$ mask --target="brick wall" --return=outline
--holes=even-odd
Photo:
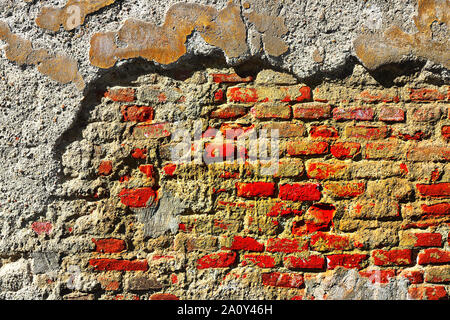
[[[67,298],[78,296],[100,299],[196,299],[200,298],[307,299],[342,298],[346,296],[313,290],[336,272],[351,272],[352,277],[376,288],[387,288],[395,297],[419,299],[448,299],[450,277],[450,202],[449,158],[450,119],[449,108],[450,90],[449,86],[411,85],[389,87],[349,79],[325,81],[314,87],[299,83],[292,76],[267,70],[252,76],[239,76],[232,70],[207,69],[178,80],[158,73],[141,77],[131,87],[109,87],[85,118],[79,139],[66,144],[62,161],[64,174],[60,202],[70,202],[75,214],[64,216],[62,230],[51,230],[51,221],[36,221],[32,227],[42,237],[58,234],[62,241],[76,241],[83,250],[67,251],[62,258],[67,277],[77,280],[63,290]],[[239,155],[248,160],[248,149],[239,145],[234,137],[263,129],[277,129],[279,134],[278,170],[272,175],[262,174],[263,164],[257,161],[227,161],[227,156]],[[170,150],[174,145],[175,123],[191,131],[191,154],[202,149],[200,161],[174,163]],[[194,123],[201,119],[201,140],[195,140]],[[218,142],[215,138],[219,132],[234,134]],[[74,279],[69,266],[77,266],[81,272]]]

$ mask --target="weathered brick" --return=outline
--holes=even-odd
[[[369,281],[370,279],[372,283],[389,283],[391,279],[395,278],[396,274],[396,270],[369,270],[365,271],[360,271],[359,273],[362,277],[369,278]]]
[[[224,247],[221,249],[230,250],[238,250],[251,251],[260,252],[264,251],[264,244],[259,243],[258,241],[251,237],[234,236],[231,245],[228,247]]]
[[[408,293],[411,298],[417,300],[448,300],[448,294],[444,286],[422,286],[424,285],[419,286],[415,285],[417,286],[410,286],[408,289]]]
[[[319,141],[299,140],[291,141],[286,144],[286,152],[291,156],[297,156],[318,155],[328,154],[329,144],[325,141]]]
[[[306,257],[290,256],[284,257],[284,266],[289,269],[294,270],[319,270],[324,268],[326,264],[326,263],[325,259],[321,256],[317,255],[310,255]]]
[[[426,214],[439,215],[449,215],[450,213],[450,203],[438,203],[430,205],[424,204],[421,205],[422,212]]]
[[[107,176],[111,174],[113,169],[112,165],[112,161],[108,161],[104,160],[105,161],[101,161],[97,171],[99,175],[103,176]]]
[[[339,266],[349,269],[355,268],[358,269],[362,269],[368,257],[368,255],[364,254],[334,254],[332,255],[327,255],[327,261],[328,269],[334,269]]]
[[[361,100],[362,101],[368,103],[378,103],[382,102],[387,103],[393,102],[396,103],[400,100],[398,95],[397,92],[395,92],[389,91],[385,89],[383,90],[365,90],[361,92],[359,96]]]
[[[352,138],[370,140],[375,140],[387,138],[389,134],[389,130],[388,127],[366,126],[347,126],[345,129],[345,133],[348,138]]]
[[[245,83],[254,81],[252,76],[242,77],[235,73],[226,74],[224,73],[213,73],[212,75],[211,73],[212,78],[215,83]]]
[[[417,122],[429,122],[438,120],[440,118],[441,114],[440,108],[438,107],[437,107],[422,106],[413,110],[412,109],[411,119]]]
[[[368,107],[357,107],[345,108],[340,107],[333,109],[333,116],[334,120],[338,121],[345,120],[351,120],[370,121],[374,119],[374,111],[372,108]]]
[[[244,183],[238,182],[240,183],[236,183],[237,196],[246,198],[261,197],[270,197],[274,195],[275,191],[275,183],[267,182],[260,182]]]
[[[379,113],[378,118],[379,120],[387,122],[401,122],[405,120],[405,113],[403,109],[398,107],[382,107],[382,108]]]
[[[123,120],[125,121],[134,122],[147,122],[153,120],[154,114],[154,110],[152,107],[148,106],[139,106],[133,105],[131,106],[122,106],[121,108],[121,112],[123,116]]]
[[[429,248],[431,249],[426,249],[422,252],[419,253],[418,258],[418,264],[422,265],[433,264],[446,264],[450,263],[450,251],[434,248]]]
[[[377,141],[373,142],[367,143],[365,153],[365,159],[377,159],[394,160],[398,160],[404,157],[405,153],[404,146],[396,141]]]
[[[255,118],[260,119],[289,119],[291,116],[291,107],[288,105],[261,104],[260,104],[257,105],[251,108],[250,112]]]
[[[444,94],[440,93],[437,89],[425,88],[413,88],[409,89],[409,97],[411,101],[421,101],[425,102],[443,100],[446,98]]]
[[[152,124],[140,125],[136,126],[133,131],[133,138],[141,140],[144,139],[157,139],[161,138],[168,137],[171,135],[171,127],[169,123],[154,123],[156,124]]]
[[[293,138],[302,137],[304,134],[305,130],[304,125],[300,123],[290,122],[272,122],[270,123],[264,123],[261,125],[261,129],[264,129],[268,131],[268,135],[270,136],[271,130],[278,130],[279,137],[282,138]]]
[[[221,106],[217,109],[211,112],[210,117],[210,118],[225,119],[233,119],[241,117],[246,115],[248,111],[248,108],[243,106],[235,105],[223,105],[225,106]]]
[[[353,250],[353,244],[350,238],[346,236],[335,234],[331,234],[323,232],[318,232],[311,236],[310,246],[313,250],[318,251],[323,251],[346,250]]]
[[[324,125],[321,125],[317,126],[312,126],[310,131],[310,135],[312,138],[327,139],[337,139],[339,136],[338,130],[335,128],[330,126]]]
[[[106,238],[104,239],[92,239],[92,240],[95,244],[95,252],[104,253],[117,253],[126,250],[126,244],[124,240],[111,238]]]
[[[261,268],[273,268],[277,266],[277,262],[275,257],[274,256],[258,254],[245,254],[241,263],[241,266],[245,266],[249,265],[253,266],[257,266]]]
[[[327,104],[323,104],[314,102],[310,103],[298,104],[292,106],[293,118],[297,119],[308,120],[315,120],[326,119],[331,117],[331,106]]]
[[[104,95],[106,99],[107,98],[117,102],[132,102],[136,99],[135,89],[131,88],[111,88],[106,91]]]
[[[147,260],[129,260],[107,259],[90,259],[89,262],[90,265],[93,266],[96,271],[147,271],[148,267]]]
[[[320,192],[318,184],[310,183],[295,183],[293,184],[284,184],[279,186],[279,198],[283,200],[300,201],[313,201],[320,200],[321,196],[321,192]]]
[[[303,275],[299,274],[289,273],[271,272],[273,273],[262,273],[262,281],[263,285],[270,286],[290,288],[301,288],[304,284],[304,280]]]
[[[120,197],[120,201],[125,205],[129,207],[135,208],[146,207],[149,201],[153,201],[156,197],[156,191],[151,188],[147,187],[132,189],[122,189],[118,196]]]
[[[307,174],[308,178],[321,180],[326,179],[343,179],[347,177],[348,173],[348,163],[344,162],[339,162],[307,162],[306,167]]]
[[[450,265],[445,265],[447,266],[435,266],[427,267],[425,271],[425,281],[429,283],[449,283],[450,281]]]
[[[442,198],[446,198],[450,197],[450,183],[437,183],[435,184],[417,184],[416,186],[418,193],[421,197]]]
[[[412,263],[412,254],[411,250],[407,249],[403,249],[383,250],[374,250],[372,253],[373,260],[375,265],[380,266],[388,266],[409,265]]]
[[[399,277],[408,279],[409,283],[412,284],[416,284],[423,283],[424,279],[423,274],[424,276],[424,272],[420,270],[416,270],[404,269],[399,273]]]
[[[278,252],[289,253],[300,252],[306,250],[308,244],[303,241],[295,239],[279,238],[270,238],[267,242],[266,247],[266,251],[271,252]]]
[[[204,256],[197,260],[197,269],[216,268],[226,268],[232,266],[236,261],[236,256],[237,256],[235,252],[220,252],[216,253],[210,254]]]
[[[450,147],[444,146],[412,146],[407,152],[407,160],[412,161],[450,161]]]
[[[333,144],[330,148],[330,153],[335,157],[338,159],[342,160],[347,159],[351,159],[358,155],[360,152],[361,146],[359,143],[353,142],[340,142]]]
[[[441,130],[441,134],[444,139],[448,141],[449,139],[450,141],[450,126],[442,126]]]
[[[227,89],[227,97],[230,102],[250,103],[255,102],[290,102],[288,103],[296,102],[311,101],[311,90],[308,86],[298,85],[296,86],[263,87],[232,87]]]
[[[359,196],[365,192],[365,182],[354,181],[342,182],[328,181],[323,184],[324,190],[334,198],[343,198],[341,199],[349,198],[353,198]]]

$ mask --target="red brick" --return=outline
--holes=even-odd
[[[154,171],[154,166],[149,164],[145,165],[143,165],[139,166],[139,171],[141,172],[147,176],[147,178],[151,178],[153,177],[155,172]]]
[[[112,172],[112,162],[110,161],[101,161],[97,171],[99,175],[103,176],[107,176],[111,174]]]
[[[95,252],[104,253],[116,253],[124,251],[126,249],[126,245],[124,240],[111,238],[107,238],[103,239],[92,239],[92,240],[95,244]]]
[[[236,148],[234,144],[230,143],[222,143],[224,144],[216,143],[205,143],[204,156],[204,161],[207,163],[219,162],[227,160],[234,160]]]
[[[168,164],[166,165],[162,168],[165,174],[165,175],[169,176],[173,176],[177,167],[177,165],[175,164]]]
[[[359,273],[362,277],[369,278],[369,281],[370,279],[372,283],[389,283],[389,282],[391,278],[395,278],[396,272],[395,270],[370,270],[368,271],[360,271]]]
[[[450,140],[450,126],[442,126],[441,130],[441,134],[444,139],[446,140]]]
[[[417,184],[416,187],[418,191],[420,196],[424,197],[439,198],[446,198],[450,197],[450,183],[439,183],[435,184]]]
[[[236,102],[249,103],[258,102],[259,99],[256,88],[250,88],[232,87],[234,88],[229,88],[227,92],[227,96],[228,100],[232,102]]]
[[[275,191],[275,183],[267,182],[260,182],[244,183],[238,182],[236,184],[237,196],[246,198],[261,197],[270,197],[274,195]]]
[[[424,101],[422,102],[432,101],[445,100],[445,95],[441,93],[437,90],[435,89],[422,88],[418,89],[409,89],[410,96],[409,94],[409,96],[411,101]]]
[[[146,157],[147,149],[137,148],[135,148],[131,154],[132,157],[136,159],[145,159]]]
[[[336,128],[325,125],[320,125],[318,126],[312,126],[311,130],[310,131],[310,136],[313,138],[337,139],[339,136],[338,131]]]
[[[450,251],[434,248],[430,248],[432,249],[426,249],[418,255],[418,264],[422,265],[433,264],[446,264],[450,263]]]
[[[298,209],[292,208],[287,203],[279,202],[272,206],[270,210],[266,215],[270,217],[287,216],[296,215],[294,216],[299,216],[303,214],[303,211]]]
[[[328,142],[324,141],[315,141],[299,140],[297,141],[291,141],[287,143],[286,147],[286,151],[290,156],[321,155],[328,153]]]
[[[311,240],[310,245],[313,250],[318,251],[324,251],[345,250],[349,250],[353,249],[353,245],[351,242],[349,237],[334,234],[330,234],[322,232],[318,232],[311,236]]]
[[[332,223],[332,219],[336,211],[336,207],[330,204],[325,204],[318,203],[311,205],[308,209],[305,217],[306,221],[305,220],[306,229],[307,233],[309,233],[320,230],[328,230]]]
[[[236,253],[234,252],[220,252],[218,253],[208,254],[197,260],[197,269],[216,268],[224,268],[232,266],[235,263],[236,259]]]
[[[355,156],[359,154],[361,147],[362,146],[358,143],[354,142],[341,142],[333,144],[330,148],[330,151],[332,155],[338,159],[344,160],[345,159],[351,159],[355,157]]]
[[[241,262],[241,266],[253,265],[257,266],[261,268],[274,268],[276,265],[276,261],[274,257],[273,256],[265,255],[247,254],[243,256],[243,261]]]
[[[417,286],[412,287],[412,286],[408,288],[408,292],[411,298],[417,300],[448,300],[448,294],[444,286],[421,286],[417,287]]]
[[[304,280],[303,275],[299,274],[285,273],[273,272],[271,273],[266,273],[262,274],[262,281],[263,285],[279,287],[292,288],[301,288],[304,284]]]
[[[228,248],[221,248],[223,249],[236,250],[240,250],[251,251],[260,252],[264,251],[264,245],[260,243],[252,237],[248,237],[234,236],[233,241],[230,247]]]
[[[314,162],[310,162],[312,163],[307,163],[306,168],[308,178],[321,180],[325,179],[329,179],[342,178],[346,174],[347,170],[347,163],[330,163]]]
[[[215,74],[211,74],[214,82],[217,83],[245,83],[253,81],[253,77],[252,76],[248,76],[244,78],[235,73],[228,74],[218,73],[213,73]]]
[[[437,203],[439,204],[428,205],[424,204],[421,206],[422,212],[426,214],[439,215],[449,215],[450,213],[450,203]]]
[[[158,293],[156,294],[152,294],[149,299],[150,300],[178,300],[180,299],[176,296],[172,294],[164,293]]]
[[[410,284],[416,284],[423,283],[424,279],[423,275],[424,275],[423,271],[409,270],[402,270],[399,275],[401,277],[408,279]]]
[[[31,229],[38,234],[46,233],[44,234],[50,234],[53,227],[53,226],[51,222],[39,221],[35,221],[37,222],[33,222],[31,226]]]
[[[417,240],[416,241],[414,245],[416,247],[432,247],[436,246],[440,247],[442,244],[442,235],[438,233],[415,233],[414,235]]]
[[[308,103],[306,104],[300,104],[292,106],[293,114],[294,119],[310,120],[317,120],[330,118],[331,114],[331,106],[326,104],[312,103]]]
[[[412,140],[416,141],[420,141],[426,138],[427,138],[428,135],[423,132],[419,130],[420,131],[414,131],[416,132],[412,135],[406,133],[398,132],[396,135],[396,137],[402,140],[407,141]],[[395,136],[394,134],[393,136]]]
[[[114,89],[110,89],[106,91],[104,95],[105,97],[117,102],[131,102],[135,100],[135,89],[131,88],[118,88]]]
[[[148,106],[139,106],[133,105],[135,106],[122,106],[121,108],[121,112],[123,116],[123,120],[128,122],[147,122],[153,120],[154,114],[154,110],[152,107]]]
[[[328,269],[333,269],[339,266],[350,269],[353,268],[362,269],[365,261],[368,257],[366,254],[336,254],[332,255],[328,255],[327,257]]]
[[[374,112],[372,108],[364,107],[359,107],[345,108],[339,107],[334,109],[333,110],[333,117],[336,121],[345,120],[356,120],[369,121],[374,119]]]
[[[300,241],[295,239],[277,238],[271,238],[267,240],[266,251],[271,252],[281,252],[288,253],[299,252],[304,251],[307,247],[307,242],[306,244]]]
[[[349,138],[353,138],[369,140],[375,140],[387,138],[389,134],[389,130],[387,127],[365,126],[349,126],[345,128],[345,130],[346,136]]]
[[[310,183],[295,183],[293,184],[284,184],[279,186],[279,198],[283,200],[302,201],[313,201],[320,200],[321,196],[321,192],[320,192],[318,184]]]
[[[132,189],[122,189],[118,196],[119,196],[122,203],[127,206],[133,208],[146,207],[148,202],[151,200],[152,202],[157,196],[156,191],[151,188],[147,187]]]
[[[404,110],[398,107],[382,107],[382,108],[379,113],[378,119],[382,121],[389,122],[401,122],[405,120],[405,114]]]
[[[93,266],[96,271],[148,271],[148,265],[147,260],[129,260],[107,259],[90,259],[89,262],[90,265]]]
[[[219,89],[214,92],[214,102],[217,103],[221,103],[225,101],[225,93],[223,89]]]
[[[294,256],[290,256],[284,257],[284,264],[286,268],[293,270],[299,270],[322,269],[326,266],[325,260],[322,256],[314,255],[310,255],[309,257],[303,258]]]
[[[225,105],[216,110],[212,111],[210,115],[210,118],[225,119],[233,119],[241,117],[247,114],[248,110],[248,108],[246,107],[234,105]]]
[[[371,253],[374,260],[374,264],[378,266],[387,266],[406,265],[410,265],[412,262],[412,253],[410,249],[403,249],[383,250],[375,250]]]

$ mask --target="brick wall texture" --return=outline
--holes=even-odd
[[[253,75],[239,75],[232,69],[208,69],[178,78],[156,73],[141,77],[130,86],[111,86],[99,93],[95,105],[84,109],[80,126],[74,129],[79,134],[65,141],[62,159],[64,179],[56,207],[70,202],[76,213],[62,217],[57,228],[55,221],[36,221],[31,226],[37,237],[48,238],[57,235],[61,240],[79,244],[75,248],[62,253],[61,264],[67,278],[61,293],[67,298],[114,299],[304,299],[344,298],[348,279],[336,284],[340,291],[316,290],[336,273],[350,275],[368,288],[387,289],[397,299],[448,299],[450,287],[450,145],[450,86],[410,85],[386,87],[356,79],[328,80],[313,86],[300,83],[288,74],[265,70]],[[263,174],[265,163],[260,159],[250,162],[249,147],[238,143],[237,137],[262,130],[278,130],[278,170],[272,174]],[[176,143],[177,125],[187,129],[178,139],[190,138],[191,157],[175,162],[170,150]],[[196,132],[195,123],[202,124]]]

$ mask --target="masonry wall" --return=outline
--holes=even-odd
[[[91,299],[95,300],[200,299],[327,299],[448,300],[450,291],[450,170],[449,1],[436,0],[349,1],[195,0],[188,2],[173,0],[24,1],[0,0],[0,227],[0,299]]]
[[[449,275],[449,163],[449,86],[397,86],[386,88],[370,80],[371,76],[356,67],[352,75],[340,80],[330,80],[314,86],[299,83],[292,75],[267,69],[253,75],[238,75],[231,69],[208,69],[181,76],[182,81],[161,73],[151,73],[138,78],[132,86],[107,87],[105,92],[96,92],[98,104],[84,110],[82,119],[61,143],[64,180],[55,209],[61,211],[64,203],[77,209],[53,227],[50,221],[33,222],[32,228],[40,238],[58,236],[63,241],[77,243],[76,250],[61,255],[64,280],[60,291],[64,298],[121,299],[367,299],[447,299]],[[279,130],[278,167],[271,175],[263,170],[270,164],[249,157],[250,144],[240,145],[236,139],[253,131],[260,135],[263,129],[268,129],[267,143],[273,128]],[[186,141],[190,156],[176,162],[171,150],[181,142]],[[187,130],[189,137],[184,132],[177,138],[180,128]],[[332,289],[328,288],[330,280],[336,282]]]

